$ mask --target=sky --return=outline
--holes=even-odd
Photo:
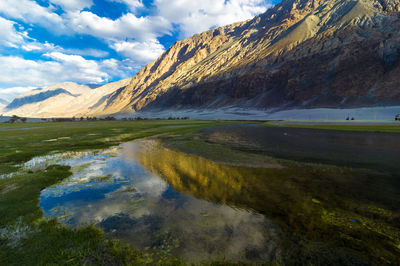
[[[60,82],[71,81],[84,84],[102,84],[134,76],[142,67],[156,59],[175,42],[212,28],[248,19],[266,11],[276,1],[270,0],[0,0],[0,98],[10,101],[18,95],[35,88],[48,86]]]

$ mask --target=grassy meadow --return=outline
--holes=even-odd
[[[122,265],[129,264],[152,264],[159,262],[176,265],[182,263],[179,259],[171,257],[137,251],[118,241],[107,239],[101,230],[92,226],[83,227],[75,230],[61,225],[57,220],[42,219],[42,212],[38,205],[41,190],[59,182],[71,174],[69,166],[53,165],[44,170],[32,172],[26,171],[19,171],[20,165],[34,157],[54,153],[94,149],[103,149],[136,139],[162,134],[168,134],[177,136],[193,132],[205,127],[225,123],[223,122],[186,121],[108,121],[86,122],[8,124],[0,124],[0,175],[15,174],[10,178],[0,178],[0,265],[67,265],[100,264]]]
[[[136,250],[120,241],[107,237],[102,230],[95,226],[86,226],[75,229],[65,226],[55,219],[44,218],[39,203],[40,192],[45,188],[58,183],[72,174],[70,166],[51,165],[43,169],[24,169],[22,164],[37,156],[74,151],[101,150],[137,139],[154,136],[162,140],[167,155],[152,159],[152,166],[161,169],[171,167],[170,173],[183,173],[176,176],[163,176],[170,183],[184,184],[174,188],[179,191],[212,202],[225,202],[229,205],[249,207],[262,213],[266,212],[267,216],[292,235],[283,245],[288,247],[287,262],[305,264],[322,264],[328,260],[340,262],[338,254],[357,254],[376,264],[389,264],[396,261],[400,253],[397,200],[388,196],[396,193],[395,189],[387,196],[381,195],[380,187],[373,185],[377,176],[392,181],[393,177],[369,171],[318,164],[310,164],[273,158],[262,153],[238,149],[234,139],[219,143],[207,141],[198,131],[209,127],[243,122],[169,120],[149,120],[145,121],[95,121],[48,123],[0,124],[0,265],[137,265],[154,264],[173,265],[188,264],[183,259],[174,257],[170,254]],[[363,126],[359,125],[299,125],[285,126],[315,129],[400,133],[400,126],[394,125]],[[205,172],[203,176],[209,178],[204,186],[198,185],[197,175],[188,176],[194,165],[208,166],[204,169],[199,166],[195,174]],[[230,263],[224,260],[204,263],[214,265],[226,265]],[[234,185],[221,188],[219,184],[228,183]],[[282,126],[267,122],[262,126]],[[196,194],[190,190],[194,187],[198,188]]]

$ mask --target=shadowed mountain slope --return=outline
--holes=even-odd
[[[216,108],[224,106],[238,106],[247,108],[296,107],[353,107],[383,105],[391,105],[400,103],[400,21],[399,17],[400,5],[398,0],[369,1],[365,0],[284,0],[279,4],[251,20],[211,30],[176,43],[158,59],[145,67],[134,77],[126,88],[115,93],[103,113],[131,112],[146,109],[182,108]]]

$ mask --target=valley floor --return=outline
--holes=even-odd
[[[319,121],[346,122],[350,123],[354,122],[373,123],[394,123],[395,116],[400,113],[400,106],[390,106],[382,107],[379,106],[375,107],[347,108],[312,108],[308,109],[300,108],[291,108],[293,109],[279,108],[265,109],[265,110],[246,108],[227,107],[212,109],[187,109],[152,111],[138,111],[140,112],[124,115],[120,115],[120,117],[136,117],[151,118],[158,117],[162,118],[175,117],[189,117],[190,119],[211,120],[256,120],[260,121],[265,120],[278,120],[311,121]],[[346,118],[354,118],[356,121],[346,121]]]
[[[335,264],[398,264],[400,255],[399,198],[400,191],[398,162],[400,147],[397,141],[400,125],[359,125],[271,124],[247,122],[201,121],[171,121],[119,121],[7,124],[0,124],[0,265],[64,264],[186,264],[185,260],[169,254],[137,250],[122,242],[114,239],[95,226],[86,226],[73,229],[63,225],[57,219],[45,219],[39,204],[39,197],[42,190],[60,182],[71,175],[71,167],[61,165],[47,165],[43,167],[26,167],[25,163],[34,157],[76,151],[98,151],[137,139],[152,137],[161,140],[164,147],[160,157],[144,157],[143,164],[153,171],[172,169],[162,176],[177,192],[217,204],[223,201],[226,205],[262,214],[280,228],[278,248],[271,253],[270,262],[281,264],[312,264],[316,265]],[[229,262],[216,260],[204,263],[222,265]]]

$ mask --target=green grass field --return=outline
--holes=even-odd
[[[42,212],[38,205],[41,190],[58,182],[72,174],[69,167],[56,165],[50,166],[45,170],[32,173],[25,171],[19,171],[20,165],[34,157],[52,153],[71,151],[95,149],[102,149],[135,139],[162,134],[178,136],[199,130],[204,127],[227,123],[225,122],[183,121],[103,121],[99,122],[34,123],[20,124],[0,124],[0,175],[16,172],[12,178],[6,178],[0,179],[0,265],[63,265],[104,264],[118,265],[135,264],[148,264],[161,263],[174,265],[184,263],[179,259],[163,255],[146,253],[132,249],[126,245],[115,240],[106,239],[102,231],[92,226],[73,229],[62,226],[55,220],[47,220],[42,218]]]
[[[245,166],[250,165],[274,165],[282,162],[284,169],[272,168],[271,172],[293,171],[293,177],[296,181],[300,173],[305,172],[304,177],[313,177],[318,184],[318,177],[326,181],[326,169],[331,169],[338,177],[347,179],[352,171],[346,169],[282,161],[260,154],[237,150],[231,147],[205,142],[196,132],[206,127],[245,122],[162,120],[148,121],[113,121],[11,124],[0,124],[0,261],[0,265],[101,265],[105,264],[116,265],[158,264],[173,265],[186,264],[183,260],[170,255],[136,250],[117,240],[107,238],[101,230],[94,226],[87,226],[76,229],[63,226],[56,220],[44,219],[42,211],[38,205],[40,193],[44,188],[54,185],[71,175],[71,170],[68,166],[52,165],[43,170],[31,172],[21,169],[21,164],[37,156],[72,151],[99,150],[137,139],[153,136],[160,136],[166,146],[187,153],[195,154],[213,161]],[[393,233],[390,228],[383,228],[379,222],[375,223],[376,219],[387,219],[392,226],[399,218],[391,213],[382,212],[382,208],[360,210],[360,204],[351,205],[352,201],[344,201],[336,200],[331,202],[327,199],[323,204],[327,211],[322,217],[318,212],[307,212],[315,215],[316,227],[321,228],[328,224],[327,228],[344,228],[355,238],[346,241],[353,244],[357,241],[359,250],[369,250],[365,247],[372,244],[371,234],[388,240],[389,245],[375,254],[374,260],[381,262],[397,253],[386,249],[393,249],[392,238]],[[283,125],[285,126],[318,129],[358,131],[391,132],[400,133],[400,125],[356,126],[352,125]],[[313,210],[321,205],[322,200],[305,201],[300,195],[296,201],[306,210]],[[310,215],[297,217],[300,207],[293,212],[298,230],[302,233],[304,228],[300,225],[307,225]],[[353,226],[352,218],[360,216],[358,220],[363,221],[362,228],[348,229]],[[338,235],[336,230],[329,229],[333,232],[331,239],[342,241],[348,235]],[[278,210],[285,206],[291,210],[296,206],[290,202],[281,201]],[[306,182],[305,188],[298,188],[307,192],[305,199],[309,198],[310,183]],[[206,264],[219,265],[227,265],[227,261],[214,261]],[[311,245],[308,250],[303,251],[308,254],[312,254],[314,249]],[[263,126],[278,126],[267,122]],[[275,221],[285,221],[280,215]],[[12,173],[12,178],[1,178]],[[277,180],[276,187],[280,186],[281,182]],[[336,210],[347,210],[343,213]],[[324,229],[320,233],[329,232]],[[292,186],[295,190],[299,186]],[[361,242],[364,236],[366,240]]]

